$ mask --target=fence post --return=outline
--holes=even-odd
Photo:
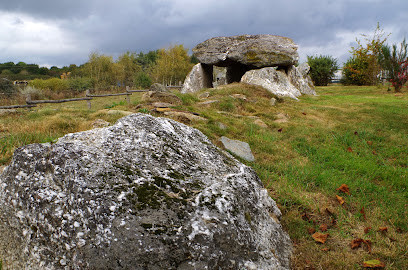
[[[26,104],[28,105],[32,105],[31,100],[32,102],[31,95],[32,94],[27,94],[26,100]],[[28,110],[31,111],[31,107],[29,107]]]
[[[130,105],[130,97],[131,93],[129,93],[129,86],[126,86],[126,91],[127,95],[126,96],[127,104]]]
[[[91,100],[87,100],[88,109],[91,110]],[[88,88],[86,91],[86,97],[90,96],[91,94],[90,95],[90,91]]]
[[[27,94],[26,100],[26,104],[29,105],[31,105],[31,94]]]

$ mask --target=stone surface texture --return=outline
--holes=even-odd
[[[275,66],[289,66],[297,63],[299,57],[297,51],[298,46],[289,38],[272,35],[239,35],[241,36],[219,37],[211,38],[197,45],[193,50],[194,55],[199,59],[200,63],[219,66],[229,66],[234,63],[257,68]]]
[[[260,86],[279,97],[289,97],[297,100],[297,97],[301,95],[301,93],[289,80],[285,72],[280,70],[276,70],[275,68],[271,67],[259,69],[249,71],[242,77],[241,82],[246,83],[251,85],[255,85]]]
[[[297,68],[299,71],[302,77],[304,77],[309,74],[310,70],[310,66],[306,63],[303,63],[299,64]]]
[[[230,151],[234,154],[243,159],[249,161],[255,161],[255,159],[248,143],[237,140],[233,140],[228,138],[224,136],[223,135],[220,139],[226,149]]]
[[[150,86],[149,91],[164,92],[169,92],[169,90],[163,85],[158,83],[154,83]]]
[[[33,144],[17,149],[10,164],[0,176],[0,255],[5,269],[288,269],[291,246],[289,237],[283,230],[278,220],[281,213],[262,185],[255,172],[215,146],[199,131],[172,120],[141,114],[134,114],[120,119],[114,126],[66,135],[53,144]]]
[[[211,88],[212,86],[212,71],[209,71],[209,73],[205,72],[207,68],[208,69],[212,69],[212,67],[208,67],[200,63],[195,65],[187,76],[182,87],[181,92],[181,93],[185,93],[196,92],[204,88]]]
[[[156,102],[163,102],[168,103],[174,105],[178,105],[182,104],[182,100],[177,96],[174,94],[170,92],[154,91],[149,91],[145,93],[144,93],[142,97],[142,101],[145,102],[155,103]]]
[[[314,88],[314,85],[311,78],[308,74],[310,68],[307,63],[300,65],[300,69],[299,67],[291,66],[288,70],[288,77],[290,82],[303,94],[312,95],[316,95],[316,92]]]

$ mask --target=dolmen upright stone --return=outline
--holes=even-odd
[[[16,150],[10,164],[0,176],[0,256],[4,269],[288,269],[292,243],[279,222],[281,213],[262,185],[254,170],[239,162],[230,155],[216,147],[200,131],[166,118],[158,118],[142,114],[133,114],[120,119],[115,125],[67,135],[52,143],[27,145]]]
[[[212,87],[213,75],[213,66],[226,67],[226,83],[240,82],[254,84],[255,79],[249,82],[242,79],[247,72],[272,67],[283,74],[288,79],[282,80],[290,83],[296,91],[288,92],[287,88],[284,84],[285,89],[277,89],[275,81],[266,88],[277,96],[295,98],[302,93],[307,94],[315,94],[313,83],[311,84],[304,75],[297,71],[296,66],[299,58],[297,50],[298,46],[290,38],[272,35],[239,35],[241,36],[221,37],[212,38],[197,45],[193,50],[194,54],[200,62],[193,69],[187,77],[181,91],[183,93],[200,91],[203,88],[208,88]],[[250,76],[253,78],[258,74],[263,76],[266,72],[262,71],[259,73],[256,72]]]

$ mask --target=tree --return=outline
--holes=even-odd
[[[149,75],[142,71],[140,72],[138,72],[134,77],[134,86],[138,88],[145,89],[149,88],[150,87],[152,83],[152,79],[149,76]]]
[[[108,88],[113,85],[116,85],[119,75],[119,67],[113,60],[111,56],[107,56],[102,54],[94,53],[90,54],[88,62],[84,65],[83,72],[85,76],[91,78],[95,83],[94,87],[98,89],[104,89]]]
[[[338,69],[337,59],[333,58],[330,56],[325,56],[321,55],[319,56],[307,56],[308,63],[310,67],[310,75],[313,81],[316,86],[327,86],[333,77],[335,73]]]
[[[16,93],[17,92],[16,88],[13,84],[12,82],[7,79],[3,78],[0,78],[0,93],[5,95],[6,97],[10,97]]]
[[[142,70],[141,66],[137,63],[136,59],[136,55],[133,53],[127,52],[121,55],[120,55],[117,61],[118,67],[119,65],[119,80],[121,81],[122,85],[129,86],[133,86],[133,79],[136,73],[141,71]]]
[[[136,56],[136,60],[138,64],[142,67],[142,70],[146,72],[147,71],[153,66],[155,65],[158,57],[159,51],[160,50],[156,50],[154,51],[150,51],[146,54],[142,52],[141,52]]]
[[[159,83],[166,84],[175,85],[180,81],[184,81],[186,76],[191,69],[193,65],[190,60],[190,56],[188,54],[188,50],[182,45],[175,45],[167,49],[163,49],[159,50],[158,57],[156,64],[153,68],[151,73],[154,81]]]
[[[399,50],[397,49],[397,45],[393,43],[392,52],[390,46],[386,45],[382,46],[380,54],[379,61],[382,67],[386,72],[386,77],[392,84],[394,86],[395,92],[400,92],[401,88],[405,84],[407,80],[407,75],[406,77],[407,72],[408,52],[408,45],[406,42],[405,37],[404,40],[401,42]]]
[[[343,78],[342,82],[346,84],[369,85],[374,85],[378,83],[378,76],[381,70],[381,67],[379,63],[379,57],[381,49],[388,37],[380,27],[378,23],[376,29],[372,37],[363,34],[365,44],[362,43],[361,40],[356,39],[357,43],[357,47],[352,47],[351,49],[352,57],[347,61],[343,67]]]

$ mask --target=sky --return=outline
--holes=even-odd
[[[345,62],[351,55],[349,51],[355,43],[356,38],[363,39],[361,34],[373,34],[378,22],[385,33],[390,33],[387,44],[401,43],[404,37],[408,37],[408,0],[231,0],[41,0],[0,0],[0,63],[11,61],[16,63],[20,61],[49,67],[54,65],[60,67],[72,64],[80,65],[87,61],[90,53],[95,52],[116,58],[126,52],[146,52],[178,44],[182,44],[191,50],[196,45],[212,37],[248,34],[272,34],[292,38],[297,45],[301,62],[306,62],[307,56],[328,55],[337,59],[339,63]]]

